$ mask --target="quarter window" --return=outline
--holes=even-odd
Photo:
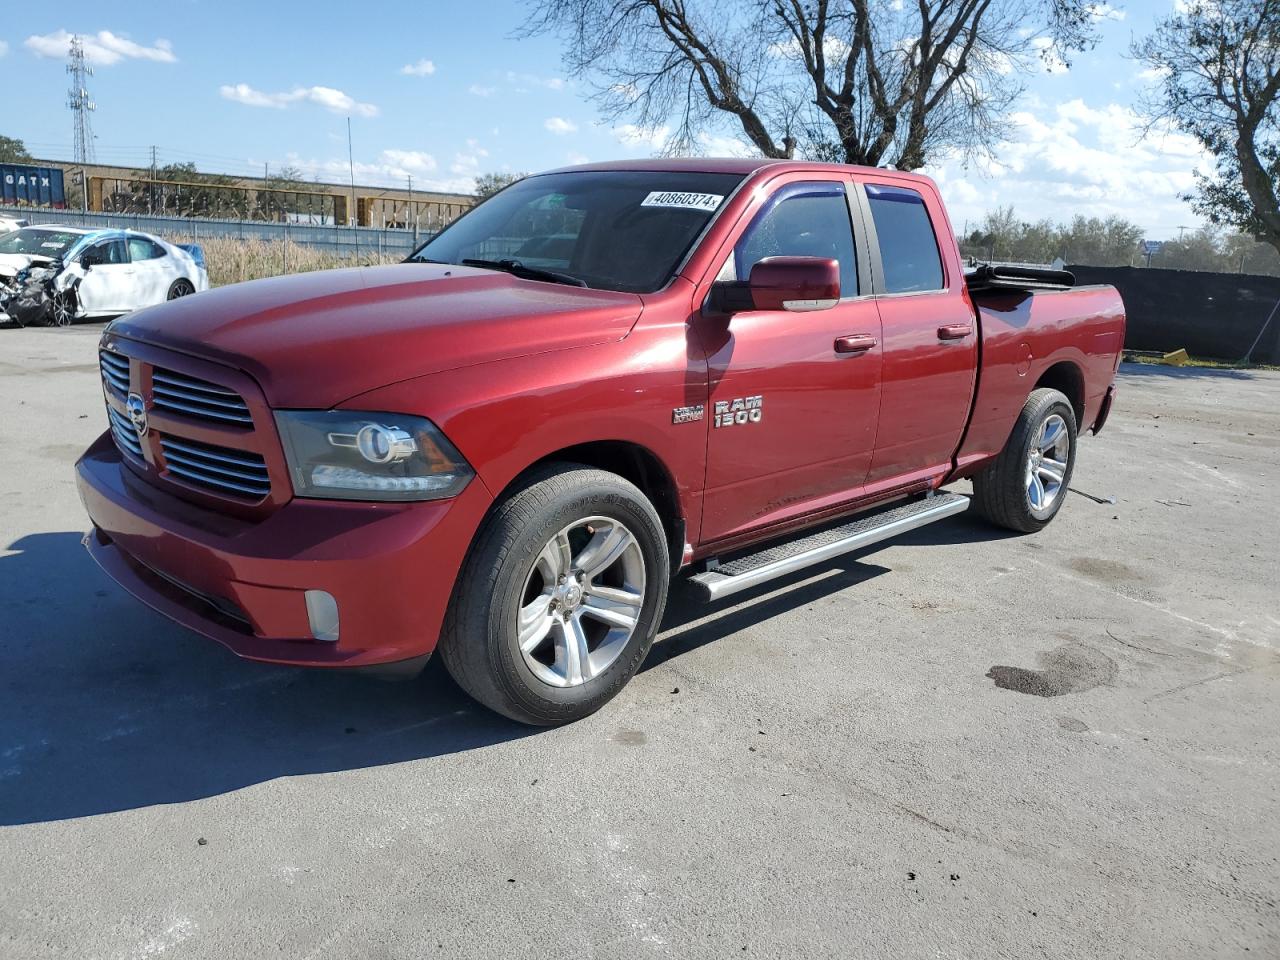
[[[935,233],[921,195],[911,189],[867,184],[865,188],[878,238],[886,293],[924,292],[943,289],[943,272]]]
[[[733,257],[736,280],[748,280],[752,266],[762,259],[775,256],[803,256],[838,260],[840,268],[841,297],[852,297],[858,294],[857,265],[848,205],[843,184],[836,182],[808,182],[788,185],[778,190],[748,228],[735,247]]]
[[[149,239],[142,237],[129,237],[128,242],[128,248],[131,259],[135,262],[163,257],[166,253],[164,249]]]

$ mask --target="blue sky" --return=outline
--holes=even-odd
[[[346,117],[352,118],[357,181],[398,186],[411,174],[417,187],[468,190],[475,173],[498,170],[538,170],[575,162],[650,155],[661,139],[601,121],[582,84],[565,77],[555,39],[515,37],[527,10],[518,0],[381,2],[354,11],[349,5],[194,0],[73,2],[29,5],[0,23],[0,88],[5,94],[0,133],[23,138],[37,157],[70,158],[72,135],[64,69],[67,33],[82,33],[95,63],[91,91],[99,107],[93,119],[98,161],[145,165],[155,144],[160,162],[194,161],[204,169],[247,174],[291,164],[313,177],[347,179]],[[1029,62],[1022,77],[1028,88],[999,163],[968,166],[942,157],[926,169],[942,186],[958,231],[995,205],[1012,203],[1024,218],[1119,214],[1142,224],[1149,238],[1166,239],[1200,221],[1177,197],[1205,161],[1197,146],[1177,134],[1142,138],[1132,105],[1148,79],[1125,54],[1131,37],[1144,34],[1175,0],[1100,6],[1101,45],[1064,71]],[[730,126],[706,132],[708,153],[743,151]]]

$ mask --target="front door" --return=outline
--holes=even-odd
[[[741,231],[717,279],[746,280],[754,263],[768,256],[805,256],[837,259],[841,269],[841,299],[835,307],[808,312],[748,311],[734,314],[727,322],[699,317],[709,355],[708,456],[701,542],[723,540],[850,499],[864,481],[872,457],[880,398],[880,319],[864,275],[867,262],[859,263],[846,179],[794,181],[777,185]]]

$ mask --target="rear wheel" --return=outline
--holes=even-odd
[[[1077,439],[1077,426],[1074,410],[1067,398],[1059,391],[1042,388],[1033,391],[1025,403],[1009,439],[997,460],[973,478],[975,507],[991,523],[1021,532],[1035,532],[1047,525],[1061,508],[1073,472]]]
[[[167,296],[167,300],[172,300],[195,293],[194,286],[188,279],[180,279],[174,281],[169,290]]]
[[[462,569],[439,647],[446,667],[460,686],[481,703],[520,722],[552,726],[579,719],[602,707],[632,678],[651,646],[665,604],[670,562],[661,521],[641,491],[623,478],[605,471],[569,464],[553,464],[540,469],[496,507],[483,526]]]

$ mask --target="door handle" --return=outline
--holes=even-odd
[[[948,324],[939,326],[937,330],[937,337],[941,340],[956,340],[963,339],[973,334],[973,325],[970,323],[962,323],[960,324]]]
[[[837,338],[834,343],[834,349],[836,353],[845,354],[863,354],[878,345],[878,338],[868,335],[851,335]]]

